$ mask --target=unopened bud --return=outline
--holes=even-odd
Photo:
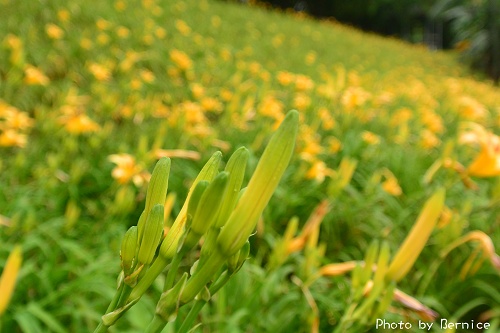
[[[153,207],[145,224],[143,237],[142,237],[139,250],[138,257],[139,262],[143,264],[150,264],[152,261],[162,236],[163,230],[163,226],[164,208],[162,204],[158,204]]]
[[[121,253],[120,251],[121,258],[122,268],[125,274],[127,275],[130,273],[134,260],[136,252],[138,236],[138,230],[137,226],[132,226],[126,232],[121,244]]]

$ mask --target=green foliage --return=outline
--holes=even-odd
[[[116,289],[120,265],[119,254],[124,233],[139,220],[147,197],[147,186],[153,165],[162,157],[171,157],[169,191],[181,199],[165,205],[166,231],[183,209],[182,203],[202,166],[218,149],[228,157],[242,146],[248,147],[248,169],[240,175],[243,181],[227,181],[237,188],[251,177],[269,137],[289,109],[299,109],[300,124],[297,146],[283,178],[257,224],[257,232],[251,239],[250,261],[203,308],[193,322],[201,322],[196,332],[310,332],[314,326],[321,332],[334,331],[349,307],[354,275],[321,276],[321,269],[328,264],[362,260],[374,239],[387,242],[391,253],[396,253],[430,194],[440,187],[446,187],[446,209],[418,259],[397,287],[448,319],[463,320],[485,318],[498,326],[497,272],[477,239],[460,245],[444,258],[438,255],[456,240],[475,230],[484,231],[494,245],[500,244],[498,177],[472,180],[466,171],[479,152],[459,142],[463,122],[479,124],[486,133],[498,133],[498,89],[487,82],[475,80],[458,63],[456,56],[371,35],[331,22],[318,22],[299,16],[223,2],[185,0],[174,3],[146,0],[119,0],[111,2],[0,0],[0,100],[0,270],[15,244],[22,246],[23,260],[14,294],[0,325],[4,332],[88,332],[94,330]],[[141,299],[110,331],[115,332],[139,332],[150,322],[165,281],[179,281],[180,275],[156,279]],[[302,233],[316,206],[325,199],[332,206],[313,232]],[[292,253],[282,237],[291,218],[298,226],[290,238],[299,244]],[[418,320],[418,315],[397,304],[393,306],[405,315],[386,312],[383,318]],[[179,310],[178,318],[188,318],[198,303]],[[196,253],[178,263],[181,271],[198,258]],[[349,178],[341,163],[348,160],[356,166]],[[474,274],[459,275],[470,257]],[[277,244],[284,255],[278,260],[271,258]],[[181,320],[165,329],[171,333],[181,328]],[[213,171],[218,169],[221,156],[215,154]],[[476,142],[481,152],[486,151],[484,143]]]

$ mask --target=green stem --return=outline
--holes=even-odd
[[[173,287],[178,268],[182,259],[182,258],[187,251],[184,251],[184,247],[180,250],[182,251],[177,252],[172,260],[170,267],[168,271],[163,290],[163,292],[165,292]]]
[[[181,326],[177,331],[177,333],[187,333],[192,326],[196,318],[201,310],[207,302],[201,299],[200,299],[196,301],[195,302],[193,306],[184,320]]]
[[[102,322],[103,321],[101,321],[98,326],[94,331],[94,333],[103,333],[107,332],[108,327],[105,326]]]
[[[108,307],[105,312],[105,314],[109,313],[113,311],[117,308],[117,305],[123,294],[124,289],[126,285],[125,284],[121,279],[120,285],[116,291]],[[102,321],[101,321],[98,326],[95,330],[94,333],[98,333],[105,332],[107,331],[107,327],[104,325]]]
[[[145,331],[145,333],[160,333],[168,322],[167,322],[158,315],[156,313],[153,319],[148,326]]]
[[[177,333],[187,333],[189,329],[191,329],[195,320],[199,313],[207,302],[201,298],[196,300],[193,306],[190,310],[183,322]],[[217,280],[209,289],[210,295],[214,295],[216,293],[227,283],[231,276],[225,270]]]
[[[168,264],[168,259],[161,256],[159,256],[153,263],[144,276],[140,279],[138,283],[132,290],[127,300],[127,302],[135,301],[139,300],[142,296]]]

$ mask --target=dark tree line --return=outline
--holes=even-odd
[[[423,43],[434,49],[445,49],[459,46],[464,61],[473,67],[485,73],[498,83],[500,78],[500,0],[349,0],[260,0],[260,1],[282,9],[291,8],[297,11],[302,11],[318,18],[333,18],[337,21],[355,26],[361,29],[385,35],[398,37],[414,43]]]

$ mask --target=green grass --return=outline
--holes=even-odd
[[[471,320],[488,310],[498,313],[500,305],[497,295],[498,273],[487,260],[475,275],[460,279],[460,271],[475,246],[469,243],[458,248],[442,261],[437,255],[446,245],[471,230],[481,230],[490,236],[494,245],[500,244],[498,209],[498,178],[476,179],[478,191],[467,189],[456,172],[441,168],[429,184],[423,181],[424,173],[446,152],[447,142],[453,143],[450,156],[467,167],[478,151],[456,143],[462,121],[473,121],[498,134],[500,91],[490,83],[473,76],[458,63],[456,54],[429,51],[423,47],[360,32],[333,22],[318,22],[305,17],[227,2],[186,0],[173,3],[154,1],[81,2],[0,0],[0,100],[0,135],[9,128],[5,104],[19,109],[32,119],[33,126],[15,130],[26,135],[25,147],[0,147],[0,212],[9,226],[0,225],[0,269],[14,244],[22,244],[24,260],[14,296],[0,323],[4,332],[87,332],[95,328],[113,293],[120,268],[119,247],[126,229],[135,224],[144,204],[146,185],[120,184],[111,176],[114,165],[107,156],[124,152],[133,156],[141,170],[151,172],[158,157],[153,153],[157,148],[193,150],[201,154],[200,160],[173,158],[169,191],[178,194],[171,216],[175,217],[197,172],[214,151],[222,149],[226,158],[242,144],[250,149],[249,170],[253,170],[277,120],[272,117],[296,107],[301,114],[301,130],[294,158],[263,216],[264,226],[252,239],[252,259],[200,314],[202,325],[196,332],[310,332],[312,311],[303,292],[292,277],[304,278],[324,264],[363,259],[372,239],[387,240],[394,254],[413,224],[425,200],[439,187],[447,188],[446,204],[454,214],[449,226],[436,230],[408,276],[397,287],[421,300],[445,318]],[[319,241],[326,249],[309,272],[305,268],[306,250],[292,254],[282,266],[270,271],[264,267],[291,218],[298,215],[302,227],[316,205],[327,197],[332,203],[332,210],[323,220]],[[320,278],[309,287],[318,307],[321,332],[332,332],[349,305],[351,277]],[[324,162],[326,167],[335,171],[345,156],[359,161],[348,186],[336,198],[327,194],[332,172],[321,182],[307,175],[315,162]],[[139,332],[151,319],[160,282],[113,331],[118,332]],[[68,132],[66,108],[72,115],[85,114],[100,127],[96,131],[78,134]],[[395,176],[403,193],[398,197],[386,192],[373,176],[387,168]],[[50,82],[46,85],[28,85],[25,70],[29,64],[39,69]],[[465,114],[463,97],[470,97],[487,111],[484,116]],[[185,72],[170,56],[173,49],[183,51],[193,63]],[[412,116],[406,127],[391,119],[406,107]],[[45,28],[53,23],[64,31],[60,39],[49,38]],[[100,80],[91,70],[94,63],[109,71],[109,80]],[[351,91],[367,99],[352,107],[344,100]],[[271,97],[279,102],[276,112],[267,115],[264,102]],[[378,135],[380,144],[370,144],[361,137],[366,130]],[[209,111],[202,98],[215,98],[221,110]],[[325,107],[336,125],[327,128],[320,110]],[[438,141],[426,147],[421,139],[428,130]],[[313,85],[312,89],[296,87],[298,74]],[[293,74],[290,85],[280,84],[280,71]],[[332,137],[343,145],[339,151],[329,149]],[[11,36],[19,37],[22,47],[11,46]],[[434,276],[427,277],[430,267],[435,267]],[[200,97],[196,92],[197,86],[204,89]],[[184,35],[181,21],[189,27]],[[188,119],[199,111],[201,118]],[[399,321],[402,316],[386,314]],[[301,97],[310,103],[296,103]]]

